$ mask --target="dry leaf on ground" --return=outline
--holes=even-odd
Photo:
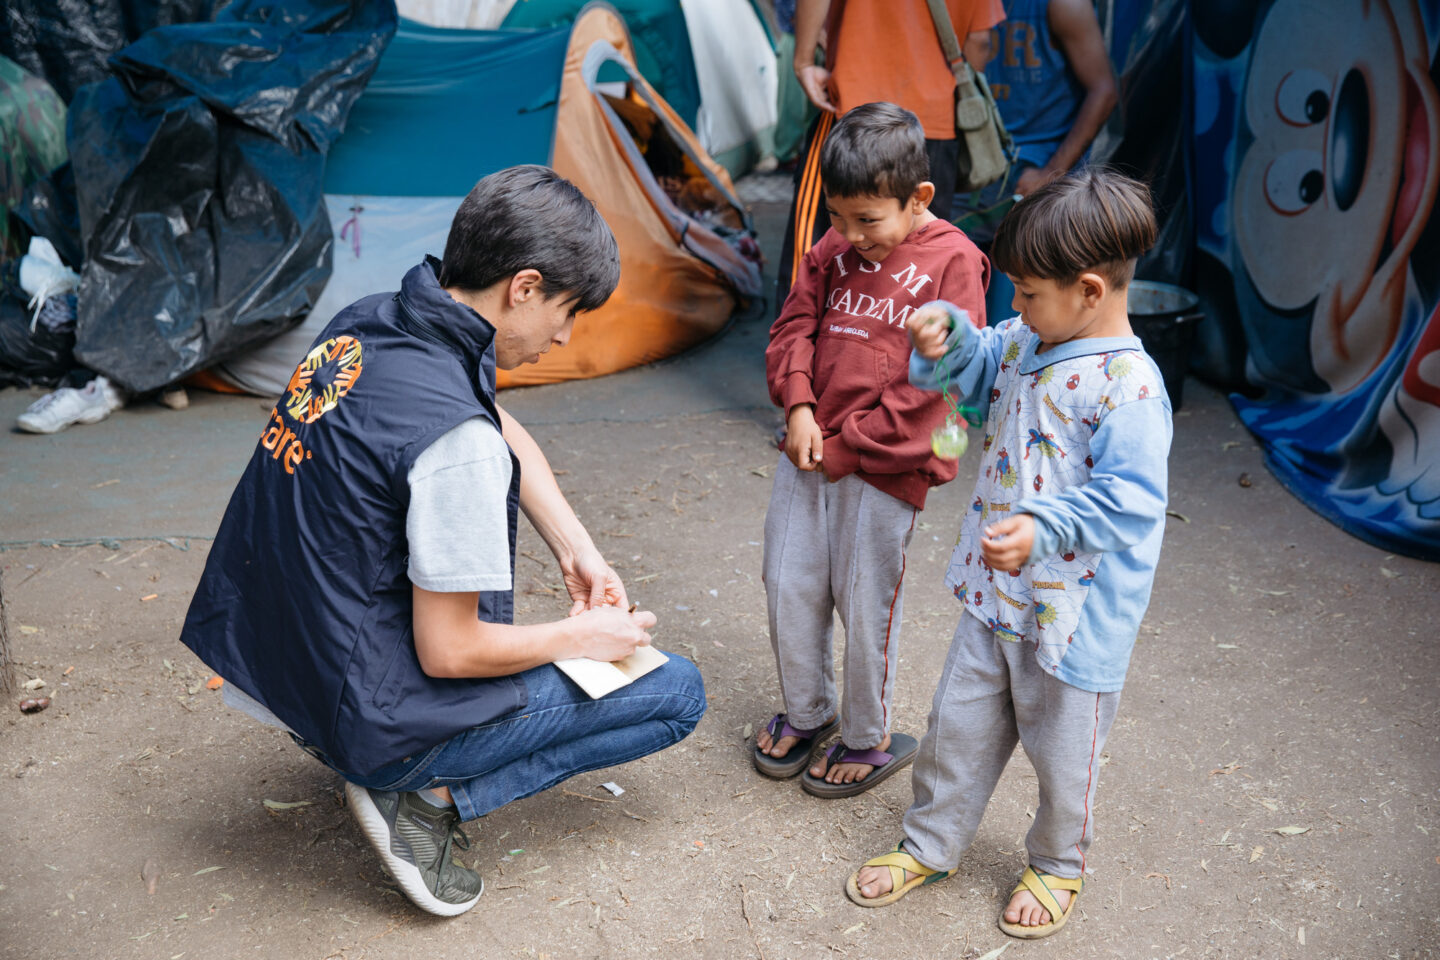
[[[142,867],[141,874],[141,878],[145,885],[147,894],[154,895],[160,874],[160,869],[154,858],[147,858]]]
[[[268,809],[276,811],[280,811],[289,810],[311,805],[312,801],[307,800],[291,802],[277,801],[266,798],[262,801],[264,806]]]

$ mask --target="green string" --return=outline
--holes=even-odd
[[[951,378],[948,365],[944,365],[944,359],[958,346],[958,341],[936,362],[942,366],[941,391],[950,409],[946,419],[947,425],[956,423],[961,417],[971,426],[978,428],[983,424],[977,411],[967,405],[960,405],[951,391]],[[953,319],[947,318],[947,322],[954,324]]]

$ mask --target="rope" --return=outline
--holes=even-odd
[[[971,426],[979,428],[982,424],[977,411],[970,407],[960,405],[951,390],[951,378],[949,366],[944,366],[941,378],[941,391],[949,408],[949,412],[946,420],[947,425],[955,423],[963,417]],[[956,343],[937,362],[943,363],[946,356],[955,349]]]

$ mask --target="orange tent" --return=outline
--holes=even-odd
[[[760,295],[758,262],[744,260],[706,221],[738,233],[749,225],[727,172],[706,154],[693,133],[637,72],[629,36],[618,16],[608,7],[592,4],[574,22],[561,87],[552,166],[593,200],[617,236],[621,255],[621,283],[607,305],[577,322],[573,342],[542,357],[540,363],[500,374],[500,386],[543,383],[597,376],[663,358],[703,341],[722,329],[740,298]],[[623,91],[599,79],[618,75],[624,71]]]

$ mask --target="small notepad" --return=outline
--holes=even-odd
[[[597,699],[633,682],[667,662],[668,656],[651,646],[638,646],[632,654],[620,660],[612,662],[599,661],[587,658],[574,658],[556,661],[555,664],[593,699]]]

